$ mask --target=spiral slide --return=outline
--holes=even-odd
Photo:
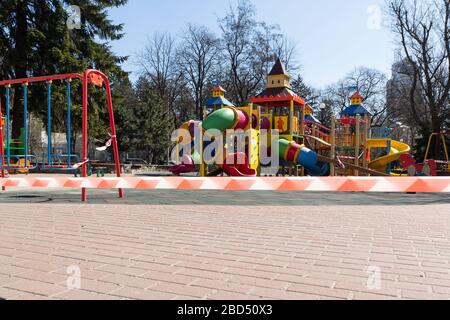
[[[296,163],[304,167],[311,175],[318,176],[324,176],[328,175],[329,171],[329,164],[320,164],[317,153],[309,149],[302,145],[300,145],[295,142],[290,142],[285,139],[279,139],[279,152],[280,158],[284,160],[292,163]]]
[[[376,171],[381,172],[386,172],[386,168],[388,164],[394,162],[398,160],[402,154],[410,153],[410,146],[404,143],[394,140],[390,140],[391,144],[391,149],[389,154],[385,156],[378,158],[373,161],[369,163],[369,168]],[[387,148],[389,140],[387,139],[369,139],[367,142],[367,146],[370,148]]]

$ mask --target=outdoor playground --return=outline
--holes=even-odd
[[[220,86],[213,87],[212,98],[205,102],[204,113],[204,121],[189,121],[180,128],[186,132],[190,132],[188,136],[180,136],[177,142],[176,156],[180,156],[180,150],[192,151],[182,154],[179,164],[170,169],[175,174],[198,172],[203,176],[210,176],[224,173],[229,176],[251,177],[261,175],[263,168],[260,159],[261,149],[270,154],[275,142],[278,146],[278,153],[282,167],[276,175],[306,176],[427,176],[448,175],[450,171],[450,163],[446,144],[449,133],[444,132],[431,135],[423,164],[417,164],[410,153],[412,149],[406,144],[391,138],[391,129],[382,127],[371,127],[371,115],[363,106],[364,97],[357,91],[349,98],[350,104],[337,118],[333,116],[331,128],[324,126],[313,113],[313,108],[291,90],[290,77],[279,58],[268,75],[266,90],[250,100],[249,106],[237,107],[225,98],[225,90]],[[203,132],[214,129],[228,135],[224,148],[215,146],[212,157],[206,159],[203,152],[214,140],[209,137],[205,140]],[[442,160],[429,160],[428,155],[433,136],[441,138],[446,158]],[[272,133],[276,129],[278,138],[273,142]],[[240,146],[230,142],[242,142]],[[260,135],[261,130],[265,131],[265,135]],[[230,130],[234,131],[230,134],[226,134]],[[239,147],[242,152],[236,152]]]
[[[442,237],[449,233],[448,222],[440,216],[447,208],[450,186],[447,144],[448,132],[437,133],[430,136],[429,149],[433,139],[440,139],[447,159],[426,159],[419,164],[411,155],[410,146],[393,138],[389,128],[371,127],[371,115],[364,107],[364,98],[358,91],[349,98],[349,106],[333,119],[329,129],[314,115],[312,107],[290,89],[290,77],[279,59],[267,78],[267,88],[246,106],[237,107],[225,98],[225,91],[219,84],[212,89],[212,97],[205,102],[203,120],[193,120],[183,124],[173,142],[174,163],[168,167],[167,176],[148,176],[124,174],[120,160],[110,84],[107,76],[98,70],[88,70],[83,73],[0,81],[6,90],[5,116],[0,127],[2,197],[0,295],[2,299],[219,299],[446,299],[449,293],[448,256]],[[66,87],[67,123],[67,145],[71,146],[71,96],[82,94],[82,154],[57,153],[52,146],[52,88],[57,85]],[[114,164],[98,164],[91,159],[88,151],[89,133],[88,129],[89,93],[93,86],[104,89],[109,117],[110,138],[98,151],[113,153]],[[27,112],[29,89],[44,84],[47,90],[47,154],[42,158],[29,153],[29,126]],[[19,139],[11,139],[11,92],[23,95],[24,125]],[[80,288],[67,288],[68,268],[75,267],[82,275]],[[382,286],[369,286],[367,278],[382,265]],[[276,148],[277,167],[261,161],[261,149],[271,156]],[[239,143],[213,144],[222,133]],[[71,86],[74,81],[81,81],[82,93],[74,93]],[[82,189],[82,202],[88,201],[87,192],[91,188],[90,204],[80,204],[77,189]],[[119,199],[114,199],[112,189],[119,189]],[[423,215],[424,207],[434,209]],[[130,189],[125,199],[124,189]]]
[[[357,91],[349,99],[349,105],[340,115],[332,117],[331,129],[324,126],[314,114],[313,108],[292,90],[290,84],[291,79],[282,62],[279,58],[267,77],[266,89],[251,99],[249,106],[237,107],[225,98],[225,90],[218,84],[212,90],[212,97],[205,102],[202,121],[192,120],[182,125],[173,147],[174,163],[168,170],[174,175],[195,174],[204,177],[222,176],[248,178],[262,176],[269,190],[279,190],[284,184],[270,183],[270,177],[396,177],[391,183],[401,183],[405,177],[448,176],[450,172],[450,164],[447,146],[448,132],[436,133],[430,136],[425,158],[422,163],[416,163],[407,144],[393,139],[389,128],[371,127],[371,115],[364,107],[364,97]],[[158,188],[158,183],[127,178],[120,181],[104,178],[104,167],[96,171],[98,180],[67,179],[71,175],[86,177],[94,173],[88,153],[88,95],[90,86],[105,87],[106,99],[110,122],[110,140],[98,151],[109,152],[111,147],[115,163],[112,171],[118,178],[122,176],[109,80],[102,72],[88,69],[84,74],[74,74],[1,81],[0,85],[5,87],[6,114],[0,126],[2,187],[17,186],[30,186],[28,183],[82,188],[82,200],[86,201],[86,190],[93,187],[112,188],[120,184],[127,188]],[[39,162],[36,155],[29,154],[28,115],[27,106],[30,86],[45,83],[47,90],[47,157]],[[67,120],[67,154],[56,153],[52,146],[52,86],[59,82],[66,86]],[[82,129],[82,155],[71,154],[71,83],[75,80],[82,81],[83,108]],[[17,95],[22,90],[24,123],[19,140],[11,139],[11,90]],[[437,189],[416,188],[425,180],[410,179],[412,188],[390,189],[369,189],[375,185],[366,183],[366,188],[350,190],[343,187],[343,191],[370,191],[431,192]],[[446,159],[428,159],[429,150],[433,139],[440,139]],[[268,157],[277,152],[279,160],[274,171],[267,173],[266,168],[275,166],[270,162],[263,164],[260,159],[264,151]],[[339,191],[345,180],[325,179],[329,183],[342,182],[334,188],[312,191]],[[34,178],[48,173],[59,173],[58,179],[53,177],[53,181]],[[227,135],[220,143],[207,130]],[[187,188],[195,184],[195,177],[187,177]],[[176,180],[162,177],[160,181],[175,181],[176,188],[183,188]],[[31,174],[33,178],[19,178],[13,174]],[[299,191],[298,185],[286,189]],[[123,189],[119,187],[119,196],[123,198]],[[438,188],[445,184],[445,180],[440,183]],[[61,186],[64,173],[66,178]],[[208,157],[206,149],[211,151]]]

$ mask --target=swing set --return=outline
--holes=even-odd
[[[108,77],[99,71],[90,69],[81,74],[67,74],[0,81],[0,87],[5,86],[6,116],[3,122],[2,108],[0,104],[0,163],[1,177],[5,178],[7,172],[27,173],[32,170],[39,170],[43,172],[59,172],[76,173],[81,167],[81,177],[87,177],[89,164],[88,153],[88,103],[89,85],[105,89],[110,124],[111,136],[109,145],[113,147],[114,158],[117,176],[121,177],[121,171],[116,132],[110,84]],[[31,83],[45,83],[47,90],[47,159],[39,163],[36,156],[29,154],[28,109],[28,90]],[[67,110],[67,155],[53,153],[51,116],[52,110],[52,84],[57,81],[66,82]],[[82,156],[81,163],[78,156],[71,153],[71,82],[79,79],[82,83]],[[21,131],[21,138],[16,140],[11,139],[11,93],[14,88],[13,86],[21,86],[23,90],[24,127]],[[87,201],[87,193],[86,188],[82,188],[82,201]],[[6,148],[4,144],[3,130],[4,122],[6,126]],[[119,197],[124,198],[124,192],[119,188]]]

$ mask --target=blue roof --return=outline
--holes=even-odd
[[[211,98],[207,100],[204,104],[207,107],[212,107],[231,106],[235,106],[230,101],[223,97],[214,97],[216,98]]]
[[[305,115],[305,119],[306,121],[310,121],[316,123],[321,124],[321,121],[316,118],[315,116],[311,115]]]
[[[345,116],[354,117],[358,115],[362,115],[363,116],[369,114],[370,116],[370,112],[361,105],[352,105],[348,107],[341,113],[341,116]]]

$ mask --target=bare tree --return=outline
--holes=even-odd
[[[289,72],[293,75],[298,73],[300,69],[300,65],[297,60],[298,51],[297,44],[294,40],[288,38],[287,36],[280,32],[274,35],[273,48],[275,51],[276,56],[280,58],[284,62],[285,66]]]
[[[331,104],[335,113],[340,113],[348,106],[349,100],[349,96],[356,91],[358,91],[365,97],[364,106],[372,115],[373,121],[373,125],[378,126],[384,125],[388,118],[386,103],[386,84],[387,80],[386,75],[378,70],[361,67],[351,72],[343,79],[325,89],[322,95],[322,100],[326,101]]]
[[[206,27],[189,24],[181,37],[182,41],[177,54],[179,66],[191,91],[195,105],[195,113],[197,117],[201,117],[201,105],[204,100],[205,87],[212,77],[214,73],[214,69],[220,61],[218,59],[218,39]]]
[[[241,104],[246,103],[251,96],[256,94],[264,88],[265,80],[267,74],[278,56],[281,58],[292,74],[296,72],[299,68],[295,59],[296,51],[296,47],[295,43],[286,38],[280,30],[279,25],[269,25],[264,22],[255,21],[255,15],[256,9],[249,0],[240,0],[236,8],[231,7],[224,18],[219,20],[219,25],[222,32],[222,44],[226,59],[226,66],[222,69],[226,70],[227,79],[226,81],[231,91],[231,95],[236,102]]]
[[[450,0],[388,0],[388,6],[393,30],[396,35],[404,57],[412,71],[404,75],[410,77],[409,85],[405,91],[405,99],[407,103],[404,111],[411,115],[411,125],[417,127],[422,136],[422,140],[418,143],[423,145],[429,134],[443,130],[446,122],[450,116]],[[435,146],[434,153],[438,157],[440,146],[438,141]]]
[[[178,121],[178,112],[176,103],[185,88],[184,79],[182,73],[178,68],[176,42],[175,38],[169,34],[163,33],[155,33],[148,41],[142,52],[137,55],[137,62],[141,69],[142,76],[148,79],[151,85],[151,88],[158,97],[162,99],[166,106],[173,114],[175,123]]]
[[[160,96],[162,98],[166,98],[168,93],[169,84],[174,77],[176,77],[177,71],[174,67],[176,62],[175,53],[176,53],[175,46],[175,39],[170,34],[162,33],[163,34],[155,33],[152,37],[148,38],[147,44],[142,52],[138,55],[138,63],[141,68],[141,72],[150,79],[154,88]]]
[[[229,84],[231,88],[231,94],[236,103],[242,104],[246,102],[251,94],[261,85],[263,78],[260,72],[255,72],[255,68],[256,60],[254,56],[254,46],[256,22],[254,19],[255,8],[249,1],[240,1],[236,9],[231,7],[225,17],[218,22],[222,32],[223,47],[227,57]],[[260,60],[260,64],[265,63]]]
[[[292,75],[296,75],[300,67],[296,60],[297,52],[297,43],[285,36],[278,25],[270,25],[264,22],[258,22],[255,29],[255,33],[254,33],[256,45],[254,49],[255,53],[254,54],[264,63],[260,66],[264,69],[260,70],[264,75],[269,72],[277,58],[280,58],[283,62],[286,68]]]

